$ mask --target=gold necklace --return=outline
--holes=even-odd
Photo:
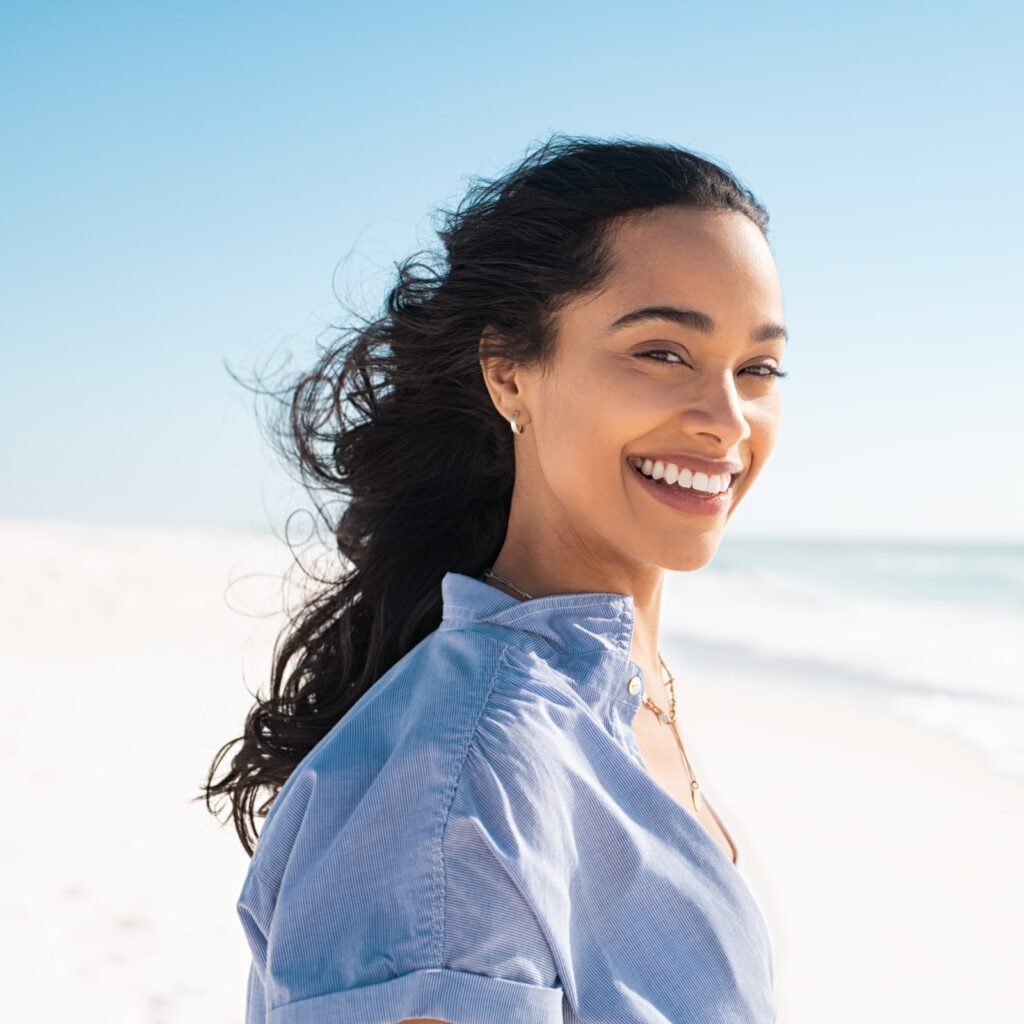
[[[676,696],[674,686],[675,679],[659,651],[659,660],[669,677],[664,683],[669,692],[670,708],[667,713],[646,695],[646,686],[643,692],[643,703],[657,716],[659,722],[670,725],[690,781],[690,786],[695,809],[699,812],[702,806],[702,795],[679,732],[676,717]],[[487,570],[482,575],[506,584],[529,600],[533,596],[521,590],[510,581]]]
[[[690,785],[695,809],[700,812],[702,804],[702,797],[698,783],[687,756],[683,742],[679,732],[676,720],[676,697],[674,685],[674,677],[664,660],[659,651],[659,660],[669,677],[664,683],[669,692],[670,702],[670,709],[668,713],[656,705],[646,694],[645,687],[643,698],[644,704],[658,717],[659,721],[670,725],[690,779]]]

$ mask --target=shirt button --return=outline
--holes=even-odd
[[[629,679],[627,685],[628,693],[635,695],[641,692],[642,686],[642,679],[638,676],[634,676]]]

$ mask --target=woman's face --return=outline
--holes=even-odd
[[[779,384],[770,372],[782,364],[785,336],[778,275],[765,236],[744,214],[667,206],[618,223],[612,237],[614,267],[601,291],[573,301],[560,312],[554,362],[548,372],[520,367],[515,377],[518,393],[504,397],[508,416],[518,407],[525,432],[516,439],[516,506],[530,509],[534,524],[547,523],[557,535],[555,549],[599,559],[624,560],[680,570],[700,568],[714,556],[729,518],[753,484],[774,447],[780,424]],[[696,513],[677,484],[646,481],[629,460],[659,460],[697,469],[696,460],[724,461],[739,474],[711,514]],[[685,313],[640,316],[637,312],[654,308]]]

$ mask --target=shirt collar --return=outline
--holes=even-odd
[[[609,592],[575,592],[555,594],[522,600],[506,593],[476,577],[449,571],[442,578],[442,630],[469,624],[485,624],[498,628],[511,641],[536,651],[543,648],[556,661],[572,657],[572,665],[559,666],[582,697],[597,710],[624,713],[631,720],[643,699],[642,687],[631,693],[628,682],[638,676],[643,683],[643,671],[630,657],[635,619],[634,596]]]

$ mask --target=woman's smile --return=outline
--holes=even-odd
[[[631,474],[644,491],[664,504],[681,512],[706,516],[714,516],[725,510],[732,500],[733,487],[739,474],[730,476],[727,488],[715,494],[704,494],[689,487],[650,478],[632,461],[627,460]]]

